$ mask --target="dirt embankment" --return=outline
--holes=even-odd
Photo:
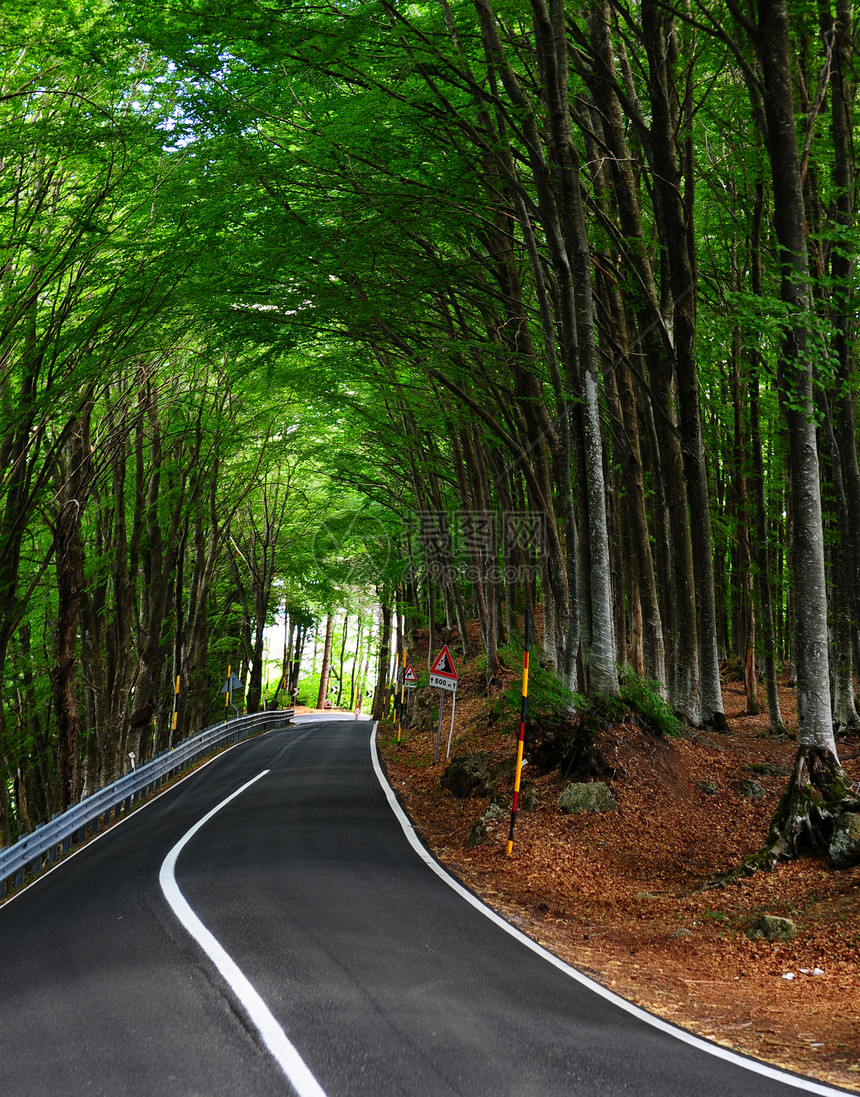
[[[705,1037],[777,1065],[860,1092],[860,868],[838,871],[815,859],[790,863],[721,890],[699,891],[705,880],[738,863],[762,843],[794,756],[794,741],[769,737],[766,717],[744,717],[742,687],[729,683],[724,697],[730,728],[729,734],[697,734],[669,741],[627,724],[610,730],[602,745],[619,811],[598,815],[563,816],[556,803],[567,782],[554,775],[525,774],[538,791],[537,808],[518,815],[513,856],[505,856],[508,819],[498,821],[488,843],[469,849],[465,841],[488,802],[486,795],[455,800],[439,786],[446,758],[432,766],[434,729],[417,734],[406,731],[399,745],[383,725],[380,749],[393,786],[435,854],[455,875],[520,928],[574,966],[638,1004]],[[490,728],[483,716],[488,702],[467,678],[459,696],[452,755],[483,749],[500,759],[514,756],[514,729]],[[791,918],[798,928],[795,940],[779,943],[749,939],[746,929],[762,912]],[[858,741],[841,741],[840,754],[853,780],[860,778]],[[794,697],[786,690],[783,715],[790,724]],[[762,791],[743,795],[741,781],[755,781]]]

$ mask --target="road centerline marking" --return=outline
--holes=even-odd
[[[266,1046],[300,1097],[326,1097],[325,1093],[259,994],[238,966],[211,932],[201,921],[183,895],[176,881],[175,870],[179,855],[190,840],[223,808],[270,772],[267,768],[244,784],[223,800],[192,826],[172,848],[161,865],[159,880],[164,896],[177,918],[189,934],[195,940],[214,964],[233,992],[241,1006],[261,1036]]]

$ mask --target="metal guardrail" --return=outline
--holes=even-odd
[[[69,851],[74,844],[97,832],[100,826],[115,818],[165,783],[171,776],[202,756],[217,748],[247,736],[262,728],[282,724],[294,715],[294,708],[248,715],[213,725],[106,786],[28,834],[13,845],[0,849],[0,902],[5,895],[9,880],[14,878],[14,887],[22,884],[26,877],[55,862],[58,856]]]

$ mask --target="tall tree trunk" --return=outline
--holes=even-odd
[[[756,354],[748,386],[750,414],[750,440],[753,463],[752,485],[754,497],[756,561],[764,664],[764,675],[767,694],[770,729],[772,734],[781,734],[784,730],[779,700],[776,658],[777,646],[770,572],[769,530],[768,526],[760,416],[758,357]]]
[[[356,687],[362,652],[362,644],[364,617],[360,607],[357,617],[357,633],[355,643],[356,644],[355,651],[352,661],[350,684],[349,709],[352,710],[354,706]],[[362,697],[363,685],[363,681],[358,679],[359,697]]]
[[[852,670],[860,666],[852,651],[860,622],[860,538],[856,535],[860,524],[860,478],[856,434],[855,356],[853,347],[856,261],[853,250],[838,241],[828,249],[832,277],[831,312],[834,331],[833,344],[837,360],[837,382],[833,399],[832,446],[834,453],[834,471],[839,480],[839,544],[836,550],[839,575],[833,592],[841,652],[834,682],[841,667],[840,698],[834,698],[834,716],[837,728],[855,726],[858,720]],[[855,229],[855,159],[852,116],[856,92],[852,83],[854,40],[852,7],[848,0],[837,0],[835,20],[829,3],[819,2],[822,37],[826,41],[832,36],[834,46],[830,73],[831,137],[833,149],[834,218],[842,234]]]
[[[765,683],[767,692],[769,720],[772,735],[784,732],[779,699],[777,665],[777,637],[774,615],[771,579],[770,536],[765,489],[765,473],[760,411],[760,383],[761,357],[756,347],[747,351],[749,362],[748,400],[750,412],[750,443],[752,462],[751,488],[754,498],[755,558],[758,581]],[[764,185],[759,179],[756,188],[750,244],[751,260],[751,287],[754,295],[760,296],[762,292],[761,247],[761,233],[764,210]]]
[[[612,344],[616,356],[604,363],[605,389],[610,395],[615,391],[617,425],[614,444],[618,457],[623,488],[621,506],[624,531],[623,548],[630,574],[632,646],[631,663],[636,671],[655,683],[665,693],[666,673],[666,654],[645,497],[645,485],[639,423],[640,411],[630,364],[633,352],[627,315],[621,293],[614,287],[605,286],[605,310],[612,323]]]
[[[733,340],[732,357],[732,402],[734,409],[734,437],[733,441],[734,491],[737,512],[735,522],[738,563],[740,612],[743,618],[742,639],[743,651],[738,653],[742,656],[746,701],[746,711],[748,715],[758,715],[759,709],[755,653],[756,643],[756,625],[753,592],[752,557],[749,533],[749,510],[746,467],[745,436],[742,412],[743,405],[740,368],[741,348],[737,332]]]
[[[635,160],[628,145],[610,30],[608,0],[601,0],[592,7],[589,19],[589,31],[595,66],[590,85],[602,122],[602,131],[610,156],[610,167],[621,230],[619,241],[630,269],[634,272],[639,291],[629,295],[638,330],[631,344],[643,355],[651,382],[644,413],[656,491],[655,530],[657,575],[660,580],[661,625],[667,647],[665,681],[671,706],[692,723],[698,723],[701,711],[696,587],[684,461],[675,409],[676,394],[672,366],[671,309],[664,309],[655,278],[643,224],[641,201],[634,169]],[[645,118],[640,119],[642,132],[646,126]]]
[[[842,472],[842,461],[834,430],[826,393],[819,391],[818,401],[823,421],[821,433],[827,442],[832,492],[836,500],[836,537],[831,539],[828,565],[829,620],[831,632],[831,682],[834,731],[843,733],[856,731],[860,725],[860,717],[855,703],[852,640],[853,582],[847,497]]]
[[[336,707],[340,708],[342,703],[344,684],[343,678],[345,654],[348,636],[349,615],[347,611],[344,616],[342,641],[339,656],[338,688],[336,700]]]
[[[764,78],[767,141],[774,196],[774,221],[782,268],[781,294],[791,318],[784,332],[778,378],[782,406],[788,425],[791,479],[799,742],[795,765],[788,789],[772,820],[765,862],[795,855],[806,846],[823,853],[827,847],[834,816],[843,810],[846,784],[834,741],[830,698],[824,544],[813,392],[813,352],[808,338],[813,308],[808,259],[801,170],[795,128],[787,0],[758,0],[758,56]]]
[[[381,633],[376,682],[374,693],[372,709],[372,718],[376,720],[382,720],[386,714],[387,687],[389,679],[389,667],[391,652],[392,611],[390,605],[384,601],[380,603],[381,625]]]
[[[306,645],[308,630],[309,626],[299,623],[296,627],[294,653],[289,676],[289,688],[291,697],[297,692],[304,649]]]
[[[330,671],[330,664],[333,629],[333,615],[330,611],[327,616],[325,638],[323,648],[319,690],[316,707],[321,710],[328,695],[328,686]]]
[[[80,792],[80,713],[78,697],[78,636],[80,617],[80,601],[84,587],[84,552],[81,534],[81,522],[86,499],[85,447],[82,435],[84,427],[80,419],[70,430],[58,470],[57,507],[54,534],[54,553],[57,588],[57,614],[55,628],[55,661],[51,676],[55,718],[59,743],[58,768],[61,804],[64,808],[77,803]]]
[[[678,47],[675,19],[653,0],[642,0],[643,36],[649,63],[649,89],[652,112],[651,135],[658,217],[667,258],[673,310],[673,358],[677,386],[679,423],[690,512],[692,559],[696,589],[696,616],[700,701],[699,723],[726,730],[719,675],[710,508],[701,419],[696,351],[696,287],[695,246],[693,234],[692,146],[685,133],[679,138],[684,145],[684,176],[678,166],[679,125],[686,127],[687,119],[677,117],[673,104],[689,99],[674,82]]]

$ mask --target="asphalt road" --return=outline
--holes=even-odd
[[[825,1086],[764,1076],[684,1042],[599,996],[495,923],[432,871],[408,840],[372,765],[369,721],[300,719],[295,726],[242,744],[156,799],[0,909],[0,1072],[4,1091],[23,1097],[75,1097],[79,1094],[253,1097],[296,1092],[329,1097],[608,1097],[619,1093],[644,1097],[785,1097],[796,1092],[836,1093]],[[269,1019],[261,1023],[254,1001]]]

